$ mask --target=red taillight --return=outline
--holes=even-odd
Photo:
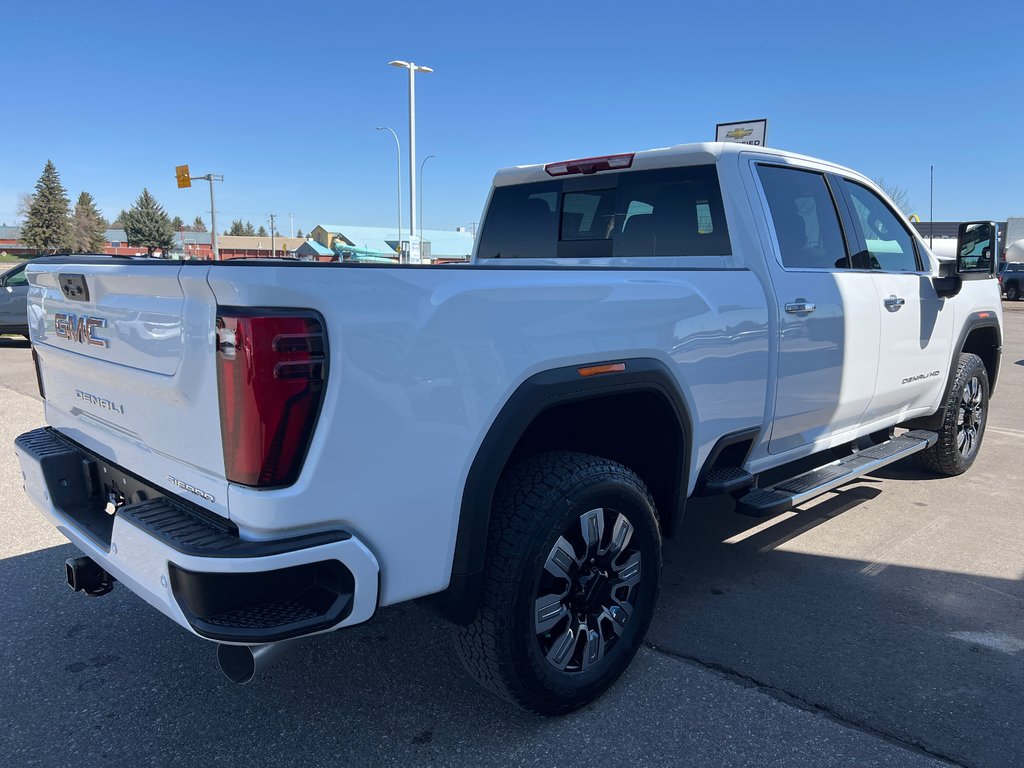
[[[217,357],[220,409],[226,476],[230,482],[257,487],[285,486],[293,483],[298,476],[313,433],[322,400],[326,376],[327,341],[322,320],[317,313],[289,310],[220,308],[217,319]]]
[[[587,158],[547,164],[544,168],[549,175],[554,176],[573,174],[591,174],[600,171],[630,168],[634,158],[634,153]]]

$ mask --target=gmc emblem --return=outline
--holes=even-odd
[[[57,336],[76,342],[105,348],[109,346],[109,340],[96,335],[96,330],[107,326],[107,320],[101,317],[79,316],[63,313],[56,313],[54,317],[54,329]]]

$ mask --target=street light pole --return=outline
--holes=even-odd
[[[419,216],[420,226],[420,243],[422,248],[423,238],[423,201],[424,191],[423,193],[424,166],[429,159],[436,158],[436,155],[428,155],[420,164]]]
[[[419,246],[415,242],[416,228],[415,224],[416,212],[416,184],[415,115],[415,72],[433,72],[432,68],[405,61],[396,60],[388,63],[392,66],[409,69],[409,163],[410,185],[410,253],[415,255],[417,264],[419,260]]]
[[[214,193],[214,181],[224,182],[224,175],[209,173],[202,176],[192,177],[208,181],[210,185],[211,209],[211,241],[213,256],[213,260],[220,260],[218,244],[218,238],[216,220],[216,213]]]
[[[396,172],[397,184],[396,188],[397,194],[398,222],[398,247],[400,261],[403,261],[403,255],[401,246],[402,228],[402,215],[401,211],[402,207],[401,194],[401,162],[400,141],[395,131],[388,127],[380,126],[375,129],[379,131],[385,130],[391,133],[395,140],[396,144],[397,159]]]

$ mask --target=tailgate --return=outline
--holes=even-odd
[[[36,263],[29,266],[29,325],[45,396],[47,421],[66,436],[150,482],[227,517],[227,507],[214,350],[216,302],[206,280],[208,265],[155,261],[119,261],[71,258]]]

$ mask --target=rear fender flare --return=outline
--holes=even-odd
[[[581,376],[578,365],[547,370],[529,377],[515,390],[492,423],[477,452],[468,474],[462,498],[450,586],[431,600],[446,618],[467,623],[476,612],[495,487],[518,443],[536,417],[549,408],[590,398],[636,392],[655,393],[669,405],[680,434],[683,452],[673,495],[676,503],[663,517],[663,526],[671,529],[680,518],[685,507],[689,476],[689,463],[693,432],[690,414],[676,378],[665,363],[653,358],[632,358],[581,364],[588,366],[609,363],[625,363],[625,371],[594,376]]]

